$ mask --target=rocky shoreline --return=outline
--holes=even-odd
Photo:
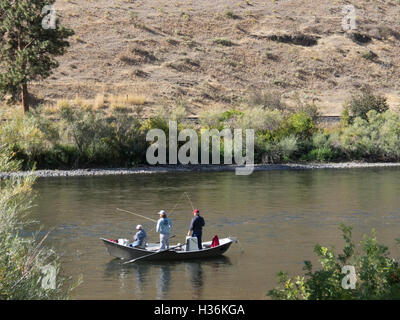
[[[179,166],[148,166],[126,169],[128,168],[83,169],[61,170],[37,170],[33,172],[33,174],[40,178],[63,177],[105,176],[114,175],[150,174],[163,173],[196,172],[218,172],[233,171],[240,167],[235,165],[199,165]],[[294,170],[334,169],[374,168],[400,167],[400,163],[374,163],[352,162],[348,162],[344,163],[330,163],[292,164],[281,164],[259,165],[254,165],[254,171]],[[31,171],[22,171],[18,172],[0,172],[0,178],[19,177],[28,175],[32,173]]]

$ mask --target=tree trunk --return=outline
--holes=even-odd
[[[28,93],[28,91],[27,84],[22,84],[22,89],[21,93],[22,97],[22,105],[24,110],[24,114],[26,114],[29,110]]]

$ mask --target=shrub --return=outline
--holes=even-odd
[[[359,158],[367,160],[394,161],[398,161],[400,158],[400,117],[398,114],[391,111],[387,111],[384,113],[378,113],[372,110],[367,113],[367,120],[360,117],[354,119],[353,124],[346,128],[344,130],[341,137],[343,151],[351,158]]]
[[[304,112],[300,111],[288,117],[283,124],[281,129],[280,136],[285,136],[294,135],[302,140],[309,139],[312,135],[316,127],[315,123],[309,115]]]
[[[235,45],[231,40],[223,38],[217,38],[212,40],[213,43],[216,44],[224,46],[233,46]]]
[[[288,136],[279,141],[273,141],[265,138],[260,140],[260,138],[256,140],[257,153],[261,154],[262,162],[265,163],[274,163],[285,162],[290,161],[292,157],[299,149],[297,137],[293,136]]]
[[[231,125],[235,128],[249,129],[253,129],[257,132],[272,132],[277,130],[281,125],[284,119],[282,112],[278,110],[274,110],[264,109],[260,106],[252,108],[246,109],[240,117],[236,117],[234,123]]]
[[[104,164],[108,159],[112,159],[115,155],[105,142],[106,138],[111,136],[111,127],[109,123],[97,113],[90,109],[82,109],[67,107],[60,109],[60,116],[63,123],[62,132],[63,130],[63,135],[67,140],[67,142],[72,142],[79,152],[79,156],[76,161],[76,165],[93,163]]]
[[[40,130],[39,126],[38,119],[31,115],[23,116],[18,114],[1,124],[0,125],[0,146],[2,145],[7,146],[17,153],[18,159],[24,159],[28,165],[33,165],[37,156],[51,146],[51,142],[47,139],[45,134]]]
[[[320,113],[316,104],[312,103],[304,103],[306,104],[301,104],[298,109],[298,111],[304,113],[308,116],[315,122],[317,121],[320,115]]]
[[[361,55],[361,57],[367,60],[374,61],[378,56],[373,51],[369,50],[370,51],[363,52]]]
[[[33,174],[23,178],[13,178],[0,180],[0,279],[0,300],[55,299],[67,299],[73,287],[65,287],[66,279],[60,276],[60,266],[59,259],[54,250],[44,247],[43,244],[47,237],[47,235],[41,239],[34,235],[26,237],[19,236],[20,231],[32,226],[33,222],[27,219],[28,211],[32,204],[33,197],[32,192],[32,187],[35,180]],[[0,171],[16,170],[20,169],[19,164],[12,161],[12,154],[6,147],[0,150]],[[50,265],[55,269],[55,286],[47,288],[42,286],[43,276],[43,267]]]
[[[359,251],[356,247],[352,240],[352,228],[342,224],[340,228],[342,231],[345,242],[343,253],[336,255],[334,250],[317,244],[314,249],[321,265],[321,269],[313,272],[313,267],[310,261],[305,261],[304,266],[305,274],[291,279],[286,272],[280,272],[278,275],[279,286],[269,291],[268,295],[274,299],[285,300],[296,300],[300,299],[311,300],[340,300],[345,299],[364,300],[369,299],[373,300],[378,299],[400,299],[400,269],[398,264],[395,259],[389,257],[388,248],[377,241],[374,230],[370,236],[364,235],[359,244]],[[356,274],[356,285],[355,289],[343,289],[342,284],[343,279],[342,268],[347,265],[354,266]]]
[[[264,108],[273,110],[277,109],[282,111],[288,107],[282,102],[281,95],[277,93],[273,92],[267,92],[253,91],[248,100],[250,106],[260,106]]]
[[[311,150],[307,156],[306,155],[306,160],[313,160],[321,162],[325,162],[334,160],[336,156],[334,152],[328,147],[321,147],[323,148],[319,148]]]
[[[221,114],[224,112],[220,109],[215,109],[217,110],[204,111],[199,114],[199,117],[200,125],[205,128],[212,129],[218,129],[218,130],[222,128],[221,121]]]
[[[229,18],[232,19],[239,19],[240,17],[233,12],[234,11],[228,10],[226,11],[225,11],[224,15]]]
[[[324,162],[336,160],[340,155],[340,145],[337,141],[338,137],[338,133],[334,133],[330,135],[326,134],[322,132],[318,132],[313,135],[312,140],[312,147],[311,151],[303,157],[303,160]]]
[[[239,117],[243,116],[243,112],[239,111],[235,109],[230,109],[232,110],[228,110],[222,113],[220,117],[220,121],[227,121],[235,117]]]
[[[367,115],[368,111],[373,110],[379,113],[383,113],[389,109],[386,98],[382,96],[378,95],[374,95],[370,90],[365,90],[359,94],[352,97],[350,101],[345,104],[345,109],[347,108],[349,113],[353,118],[358,117],[365,119],[367,119]]]

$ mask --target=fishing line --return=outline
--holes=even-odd
[[[184,193],[189,201],[192,207],[192,210],[194,210],[194,207],[192,202],[187,192],[184,192]]]
[[[242,246],[240,241],[238,240],[236,240],[236,241],[239,246],[241,254],[242,252],[243,254],[244,250],[243,246]]]
[[[175,210],[181,199],[184,194],[185,193],[181,194],[181,195],[178,200],[175,204],[175,205],[171,211],[170,210],[171,214],[170,214],[171,216],[174,210]]]

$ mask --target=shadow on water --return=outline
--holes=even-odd
[[[233,265],[231,261],[227,256],[223,256],[216,258],[211,258],[200,260],[174,261],[140,261],[125,265],[123,260],[117,259],[113,259],[105,265],[105,270],[104,275],[106,279],[114,280],[118,279],[123,282],[128,282],[132,281],[131,274],[135,281],[134,292],[141,297],[148,287],[155,285],[157,290],[156,295],[156,299],[168,299],[170,288],[174,278],[182,279],[185,275],[189,279],[193,293],[194,298],[201,298],[205,279],[205,275],[204,268],[211,268],[214,272],[224,267]]]

